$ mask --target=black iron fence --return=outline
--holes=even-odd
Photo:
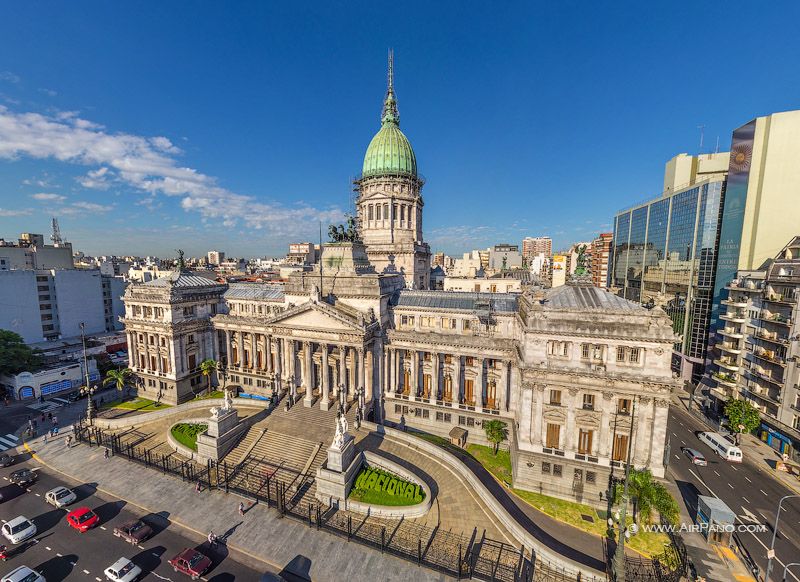
[[[505,582],[573,582],[587,579],[531,556],[531,551],[475,534],[470,537],[402,520],[389,520],[349,513],[316,500],[307,490],[314,485],[313,479],[290,474],[282,467],[261,459],[248,459],[237,465],[209,462],[203,465],[123,440],[120,435],[78,422],[74,427],[76,442],[109,448],[115,455],[209,489],[217,489],[235,493],[276,509],[280,517],[294,519],[314,528],[426,567],[458,579],[474,579]],[[686,570],[686,550],[677,534],[663,554],[652,560],[626,559],[626,579],[645,582],[677,582]]]

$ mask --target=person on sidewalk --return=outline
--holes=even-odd
[[[47,444],[48,440],[48,433],[45,433],[43,439],[43,444]]]
[[[213,531],[210,531],[207,537],[208,542],[211,549],[215,548],[217,544],[217,537],[214,533]]]
[[[238,511],[240,516],[244,516],[245,514],[245,507],[243,502],[240,502],[238,507]]]
[[[104,451],[104,458],[107,459],[108,459],[110,455],[109,453],[109,449],[107,448],[105,448]]]

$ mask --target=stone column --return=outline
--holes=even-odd
[[[461,389],[461,355],[453,355],[452,359],[454,367],[453,390],[454,400],[459,404],[463,403],[463,397]]]
[[[564,450],[573,452],[576,452],[575,447],[575,435],[576,431],[575,418],[575,409],[578,405],[577,400],[578,390],[574,388],[569,388],[568,393],[570,396],[569,400],[566,404],[566,408],[567,414],[565,426],[565,441]]]
[[[367,387],[366,364],[366,351],[364,347],[361,347],[357,350],[358,354],[358,390],[365,392]]]
[[[542,384],[535,384],[533,392],[534,402],[533,401],[532,424],[532,442],[537,445],[541,445],[543,441],[542,435],[543,429],[543,402],[546,386]]]
[[[215,361],[220,362],[221,359],[220,354],[219,337],[219,333],[216,329],[212,329],[211,334],[211,346],[212,354],[211,356]]]
[[[648,454],[650,436],[647,429],[652,425],[653,417],[653,401],[651,397],[640,396],[637,405],[637,415],[638,421],[635,433],[635,447],[633,453],[632,459],[635,465],[645,465]]]
[[[313,398],[313,364],[311,350],[311,342],[305,341],[307,342],[303,342],[303,379],[303,384],[305,388],[304,405],[309,408],[312,404]]]
[[[281,345],[282,343],[280,339],[277,339],[275,343],[275,371],[274,369],[275,385],[276,389],[283,389],[282,376],[282,352]]]
[[[328,410],[330,401],[329,386],[329,378],[330,372],[328,364],[328,356],[329,346],[326,344],[322,344],[321,347],[322,352],[321,355],[321,375],[320,390],[321,394],[320,403],[320,408],[323,410]]]
[[[349,347],[348,350],[351,356],[350,363],[349,378],[349,382],[347,388],[347,395],[352,399],[354,395],[357,385],[357,356],[356,349],[352,347]]]
[[[391,385],[390,376],[390,371],[391,367],[390,362],[390,350],[384,347],[383,354],[382,389],[384,394],[389,394]]]
[[[272,351],[272,337],[264,334],[265,354],[266,361],[265,364],[266,370],[268,374],[273,374]]]
[[[389,389],[392,394],[396,394],[397,390],[397,354],[396,349],[392,348],[390,351],[390,358],[389,381],[390,386]]]
[[[257,346],[256,333],[250,332],[251,347],[250,352],[250,368],[255,371],[257,368]]]
[[[244,354],[244,333],[240,330],[236,332],[237,334],[237,345],[238,349],[237,352],[238,358],[238,362],[239,368],[243,370],[245,365]]]
[[[432,365],[431,388],[431,398],[435,400],[440,400],[439,387],[439,356],[438,352],[432,352]]]
[[[411,377],[410,386],[410,395],[415,398],[419,396],[419,352],[415,349],[410,350],[411,358],[411,369],[410,373]]]
[[[508,399],[507,395],[508,389],[508,381],[510,365],[508,361],[504,360],[500,362],[500,380],[497,386],[498,409],[508,411]]]
[[[231,331],[227,329],[224,330],[225,336],[225,351],[226,359],[228,368],[236,363],[232,361],[231,354],[231,347],[232,343],[231,338]]]
[[[475,390],[476,409],[482,409],[484,404],[483,390],[484,380],[484,366],[485,358],[479,358],[478,363],[478,372]]]
[[[605,391],[602,395],[600,428],[599,433],[599,443],[598,454],[603,457],[610,457],[612,442],[611,427],[610,425],[613,402],[613,392],[609,391]]]
[[[158,373],[163,373],[162,359],[161,346],[161,337],[156,335],[156,351],[155,349],[156,357],[156,363]]]

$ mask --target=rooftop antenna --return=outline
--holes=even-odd
[[[60,246],[64,243],[61,235],[59,226],[57,218],[52,217],[51,222],[51,230],[52,230],[50,238],[54,246]]]
[[[717,135],[716,140],[716,142],[715,153],[719,153],[719,135]]]
[[[704,130],[706,126],[702,124],[697,126],[697,127],[700,131],[699,153],[702,153],[702,151],[704,140]]]

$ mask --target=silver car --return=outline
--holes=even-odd
[[[60,486],[48,491],[45,495],[45,499],[47,503],[57,508],[62,508],[76,501],[77,497],[75,493],[72,490],[62,486]]]
[[[104,571],[106,578],[113,582],[132,582],[138,579],[142,573],[142,569],[130,560],[123,557],[118,560]]]

